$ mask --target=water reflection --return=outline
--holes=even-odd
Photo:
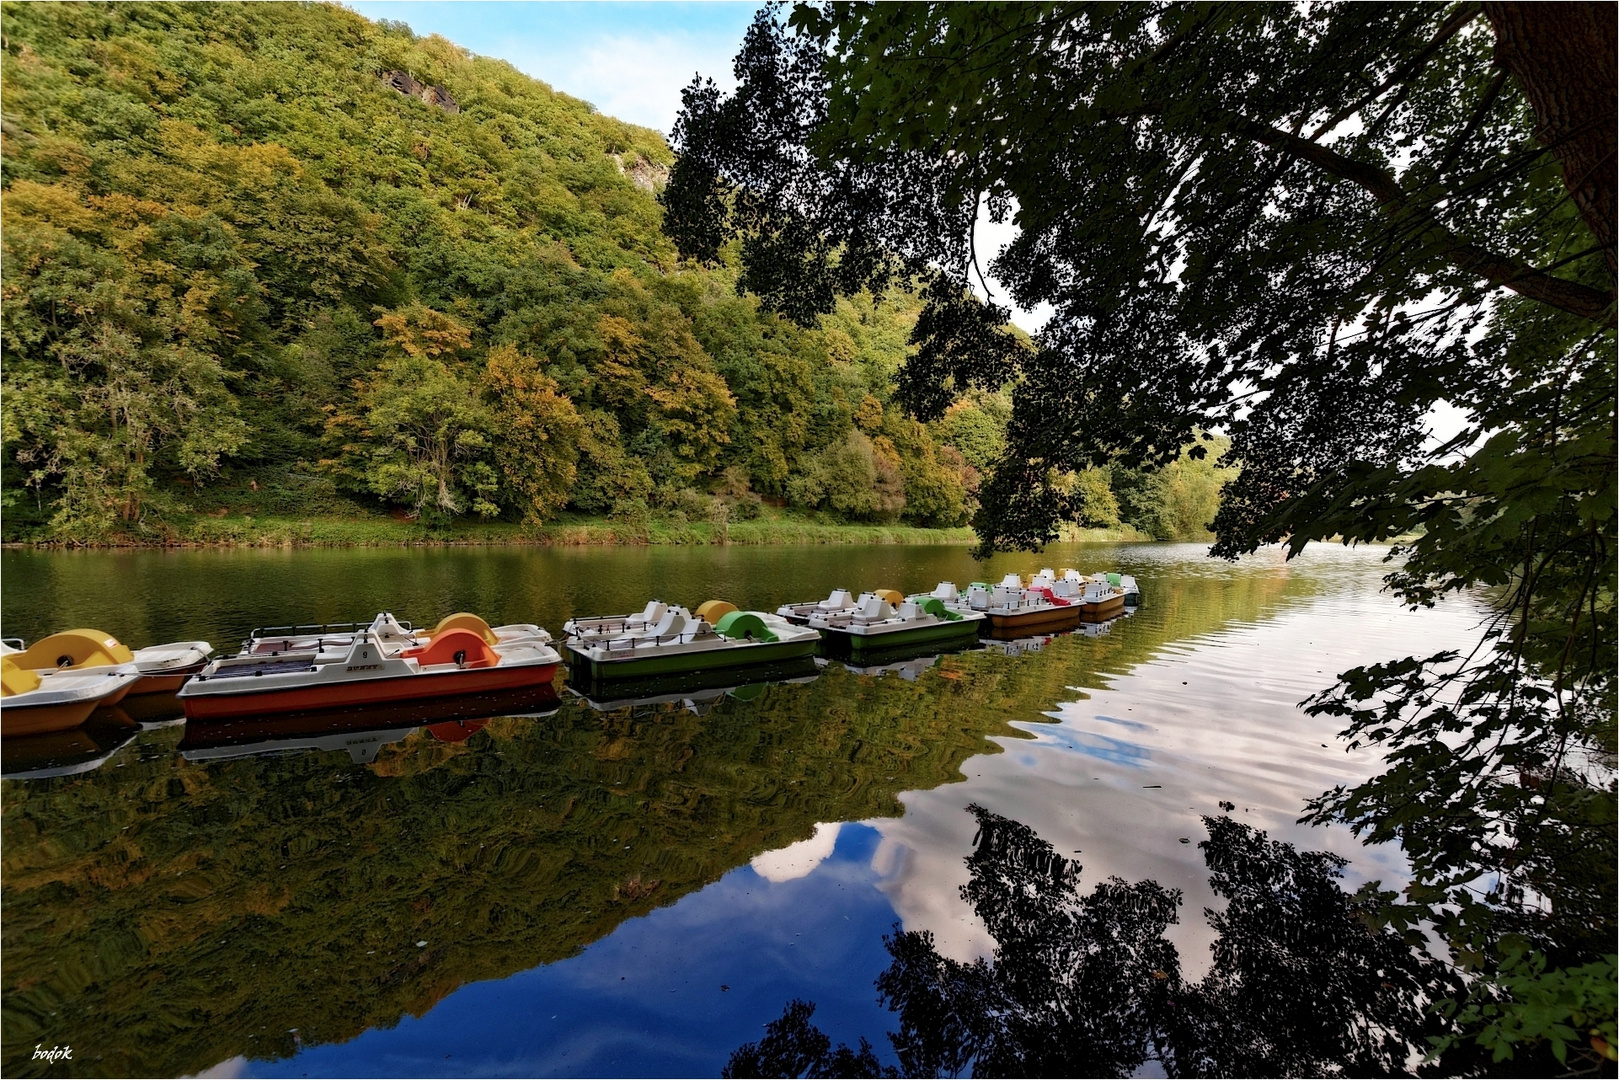
[[[1205,562],[1199,550],[1146,549],[1111,560],[1141,578],[1148,604],[1101,637],[1063,636],[1015,656],[979,651],[926,659],[901,679],[829,665],[812,681],[688,689],[672,701],[562,700],[549,716],[375,724],[401,734],[359,765],[343,745],[203,761],[182,758],[206,733],[172,727],[140,731],[93,773],[4,784],[2,1050],[7,1071],[32,1076],[32,1044],[74,1038],[77,1073],[130,1075],[192,1073],[235,1058],[249,1071],[434,1072],[465,1069],[466,1026],[481,1023],[489,1071],[539,1059],[526,987],[561,986],[546,1012],[573,1018],[575,1042],[543,1042],[548,1071],[711,1072],[815,970],[820,1023],[870,1005],[869,968],[838,1004],[829,988],[849,970],[840,957],[873,954],[882,925],[932,930],[938,954],[970,965],[988,935],[959,894],[965,801],[1028,821],[1065,851],[1084,846],[1089,870],[1196,892],[1178,877],[1187,809],[1230,796],[1271,822],[1296,818],[1300,800],[1366,764],[1316,745],[1292,705],[1352,660],[1349,647],[1385,649],[1391,607],[1371,594],[1379,565],[1363,555],[1291,566],[1263,558],[1235,568]],[[330,619],[368,607],[385,586],[410,594],[404,613],[467,609],[561,625],[546,609],[628,610],[652,571],[696,574],[695,564],[630,552],[622,564],[558,553],[466,553],[338,558],[331,552],[134,560],[135,582],[112,606],[150,621],[150,640],[224,636],[213,623]],[[910,584],[881,567],[916,557],[923,586],[961,574],[958,551],[871,550],[865,553],[712,553],[714,585],[683,585],[682,595],[726,594],[754,608],[804,592],[796,563],[868,558],[876,568],[834,576]],[[72,624],[97,601],[81,590],[112,579],[87,560],[81,580],[46,565],[61,594],[39,593],[6,552],[6,623]],[[693,1004],[637,1057],[585,1056],[596,1035],[617,1023],[626,1046],[646,1041],[622,1017],[652,1015],[672,1001]],[[795,926],[821,935],[815,950],[759,944],[789,918],[787,895],[812,908]],[[252,568],[227,599],[193,591],[197,566]],[[657,1003],[630,988],[654,947],[671,973]],[[1140,750],[1149,764],[1136,768],[1082,751],[1104,737]],[[741,957],[699,993],[684,979]],[[763,1000],[736,992],[739,969],[771,991]],[[1184,956],[1204,924],[1165,931]],[[557,566],[590,565],[616,574],[558,579]],[[279,620],[252,612],[294,603]]]
[[[135,737],[140,725],[120,706],[98,708],[82,726],[67,731],[8,737],[0,741],[0,778],[11,780],[36,780],[81,774],[99,768]]]
[[[309,750],[346,752],[354,764],[372,764],[383,746],[400,742],[421,729],[440,742],[461,743],[483,729],[491,718],[502,717],[537,719],[553,715],[561,706],[555,687],[549,686],[377,707],[356,707],[187,724],[177,749],[185,761],[200,762]]]
[[[1196,984],[1183,979],[1178,951],[1164,933],[1179,918],[1182,893],[1153,882],[1109,878],[1081,896],[1079,863],[1062,856],[1027,826],[972,804],[977,830],[962,893],[995,941],[993,956],[965,963],[940,955],[929,932],[899,930],[883,940],[892,962],[876,981],[881,1002],[898,1015],[899,1029],[887,1035],[901,1068],[884,1068],[863,1036],[855,1049],[832,1041],[812,1023],[814,1004],[793,1000],[760,1040],[734,1050],[722,1075],[729,1077],[814,1076],[1130,1076],[1153,1061],[1169,1076],[1405,1075],[1447,1026],[1423,1006],[1462,989],[1453,971],[1394,930],[1373,928],[1374,895],[1345,893],[1337,885],[1345,860],[1327,852],[1301,852],[1227,816],[1203,818],[1209,837],[1198,845],[1224,910],[1204,912],[1215,932],[1212,969]],[[1458,1062],[1439,1062],[1436,1068],[1450,1073]]]

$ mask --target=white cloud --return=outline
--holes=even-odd
[[[498,53],[526,73],[544,81],[557,90],[590,102],[602,113],[668,134],[680,107],[680,93],[698,73],[715,80],[724,90],[732,90],[731,61],[738,45],[733,39],[679,34],[658,34],[644,37],[624,35],[598,39],[588,46],[565,55],[535,48],[529,39],[508,38]]]

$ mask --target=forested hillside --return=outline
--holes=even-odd
[[[939,423],[917,424],[890,401],[920,303],[906,293],[846,300],[816,329],[799,329],[736,294],[734,269],[701,270],[678,260],[655,198],[673,158],[660,134],[611,119],[496,60],[325,4],[6,5],[3,13],[4,528],[6,539],[161,540],[185,535],[186,523],[229,513],[326,517],[394,516],[445,525],[482,519],[540,524],[566,512],[635,521],[657,514],[712,521],[754,517],[769,503],[834,520],[957,526],[969,518],[979,478],[1000,452],[1009,405],[1005,392],[964,396]],[[1088,473],[1070,477],[1080,524],[1136,527],[1159,536],[1196,535],[1211,517],[1221,477],[1202,462],[1183,461],[1162,475]]]

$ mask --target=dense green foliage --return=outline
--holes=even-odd
[[[739,54],[734,96],[698,80],[686,91],[665,223],[685,253],[708,258],[740,236],[744,281],[774,308],[808,323],[850,289],[925,278],[916,352],[898,380],[907,405],[932,417],[967,385],[1000,386],[1017,373],[1015,407],[974,523],[986,547],[1038,545],[1056,536],[1063,515],[1108,512],[1085,468],[1133,469],[1168,462],[1202,432],[1226,431],[1237,476],[1218,507],[1215,553],[1231,557],[1266,543],[1411,538],[1388,584],[1411,605],[1485,588],[1499,601],[1483,648],[1357,669],[1311,707],[1348,718],[1347,737],[1387,748],[1389,772],[1313,802],[1313,816],[1404,847],[1418,882],[1384,917],[1434,925],[1475,980],[1464,1008],[1501,1052],[1613,1061],[1617,1051],[1592,1023],[1584,989],[1615,936],[1616,503],[1615,498],[1616,28],[1608,8],[1543,4],[833,4],[761,12]],[[973,229],[980,206],[1021,231],[992,267],[1022,307],[1050,303],[1056,312],[1029,350],[959,298],[974,270]],[[1461,412],[1464,430],[1442,447],[1426,439],[1426,418],[1445,404]],[[1111,493],[1123,509],[1145,485],[1115,470]]]
[[[640,503],[675,508],[740,468],[743,491],[786,497],[788,476],[850,440],[862,401],[877,401],[873,433],[903,466],[888,497],[835,500],[850,519],[957,525],[970,511],[960,458],[942,454],[937,429],[919,429],[885,406],[915,310],[901,304],[847,303],[824,331],[803,332],[735,296],[726,271],[681,271],[650,190],[672,159],[659,135],[605,117],[496,61],[325,5],[18,6],[5,8],[4,294],[6,509],[12,528],[60,538],[163,534],[166,522],[212,506],[209,489],[257,491],[260,512],[319,513],[380,501],[431,521],[470,516],[543,522],[568,505],[599,514]],[[400,69],[451,94],[458,113],[398,92],[378,76]]]
[[[389,509],[433,527],[502,519],[536,527],[566,509],[627,522],[626,536],[649,537],[648,517],[744,520],[767,498],[819,513],[824,521],[960,526],[974,507],[985,445],[999,439],[1008,412],[960,403],[978,423],[919,425],[890,404],[918,306],[903,292],[841,300],[820,329],[803,330],[735,294],[733,269],[681,266],[652,193],[674,158],[659,134],[608,118],[499,62],[329,5],[20,5],[4,8],[4,487],[8,539],[201,539],[208,514],[357,517]],[[449,96],[456,110],[400,91],[381,77],[398,71]]]

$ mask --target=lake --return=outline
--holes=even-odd
[[[365,620],[384,609],[422,625],[458,609],[558,629],[570,615],[629,612],[653,597],[693,606],[711,597],[766,610],[842,588],[916,591],[1048,566],[1134,573],[1144,594],[1139,611],[1093,631],[957,654],[870,674],[828,664],[817,677],[605,706],[575,697],[483,724],[375,718],[345,742],[291,736],[205,748],[173,722],[99,734],[72,774],[8,756],[3,792],[3,1055],[7,1075],[714,1075],[794,998],[815,1002],[814,1022],[836,1042],[869,1038],[883,1063],[895,1063],[874,982],[890,963],[884,935],[925,929],[944,958],[986,957],[996,943],[963,893],[980,827],[969,805],[1028,826],[1078,869],[1081,893],[1110,877],[1181,890],[1180,920],[1166,929],[1188,979],[1202,976],[1216,935],[1203,909],[1220,907],[1199,845],[1220,814],[1298,846],[1347,858],[1342,885],[1401,884],[1406,869],[1397,848],[1364,848],[1346,830],[1297,824],[1307,798],[1378,771],[1378,757],[1337,740],[1338,720],[1308,717],[1296,706],[1353,665],[1476,642],[1481,610],[1465,598],[1414,613],[1379,592],[1384,549],[1313,548],[1291,563],[1269,549],[1233,564],[1209,559],[1201,545],[1071,545],[978,563],[956,547],[548,548],[0,553],[0,630],[29,639],[74,625],[104,629],[132,646],[203,637],[226,650],[255,625]],[[72,1047],[70,1061],[34,1061],[35,1047]]]

